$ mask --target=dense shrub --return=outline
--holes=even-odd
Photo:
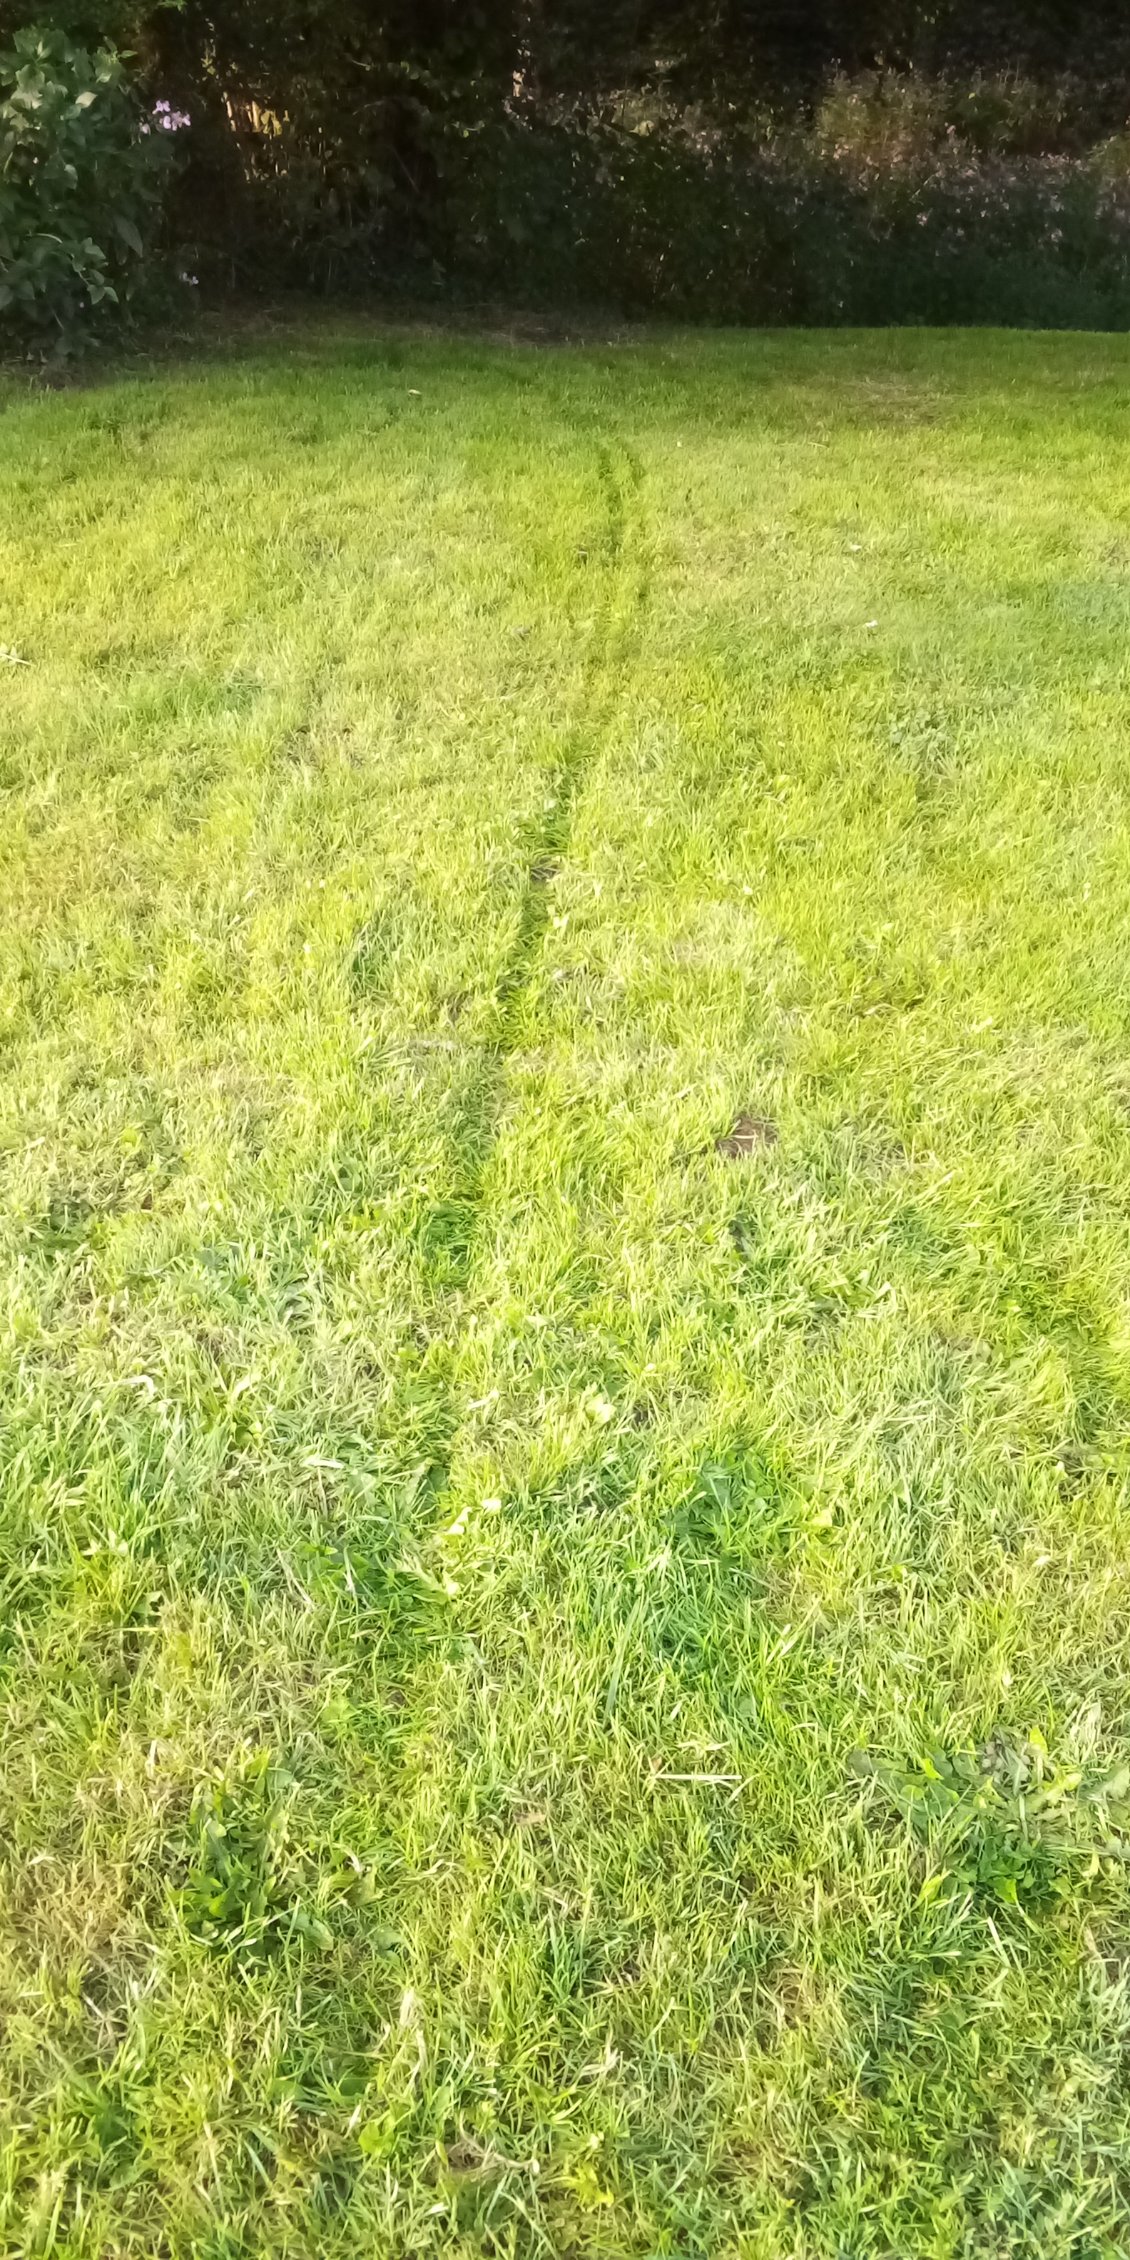
[[[87,52],[56,31],[24,29],[0,56],[0,326],[12,339],[68,351],[131,304],[151,275],[167,141],[160,118],[145,118],[129,90],[121,60],[109,49]]]
[[[896,152],[823,147],[812,133],[757,147],[516,122],[455,145],[447,156],[445,236],[436,253],[447,270],[506,296],[546,301],[572,299],[726,323],[1013,323],[1055,327],[1130,326],[1130,184],[1124,171],[1081,159],[984,157],[952,140]]]
[[[1130,178],[1123,141],[1111,137],[1098,151],[1030,151],[1029,141],[1056,138],[1059,94],[1018,80],[953,82],[877,75],[830,82],[807,120],[716,119],[669,104],[584,107],[528,95],[489,105],[475,86],[412,80],[349,116],[335,140],[322,116],[308,132],[301,118],[243,110],[228,131],[230,179],[212,270],[241,284],[291,282],[334,290],[395,285],[544,306],[579,304],[723,323],[1001,323],[1073,327],[1130,327]],[[209,270],[209,245],[200,240],[191,261]]]

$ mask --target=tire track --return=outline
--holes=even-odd
[[[595,460],[606,511],[602,540],[605,568],[611,584],[586,662],[580,709],[563,748],[542,832],[530,864],[514,945],[495,989],[501,1024],[496,1050],[503,1060],[515,1044],[516,1006],[530,982],[549,917],[549,885],[569,847],[575,803],[586,778],[604,744],[616,712],[627,664],[636,646],[650,592],[650,568],[643,547],[639,505],[643,474],[637,456],[624,442],[599,441]],[[621,457],[622,471],[617,475],[614,446]]]
[[[576,435],[591,446],[599,510],[598,526],[590,534],[590,568],[601,576],[579,675],[574,711],[562,728],[556,761],[545,777],[543,814],[525,840],[526,869],[511,944],[493,986],[491,1031],[458,1058],[444,1143],[446,1184],[437,1190],[420,1224],[421,1283],[409,1391],[422,1415],[412,1487],[395,1519],[411,1549],[428,1544],[435,1505],[448,1490],[464,1416],[457,1376],[471,1318],[469,1297],[480,1255],[489,1176],[508,1098],[508,1066],[521,1034],[522,1006],[537,967],[552,908],[554,880],[569,851],[576,803],[609,738],[650,602],[651,560],[641,504],[643,469],[632,446],[586,421]],[[349,1536],[349,1545],[367,1546],[370,1539],[363,1516]]]
[[[435,1287],[467,1291],[476,1268],[488,1175],[506,1103],[508,1061],[518,1042],[522,1004],[535,972],[552,908],[552,885],[569,850],[577,800],[606,743],[618,709],[629,664],[639,644],[651,592],[651,569],[641,510],[642,469],[634,451],[626,443],[604,437],[596,443],[596,469],[604,505],[600,545],[607,585],[585,660],[578,708],[564,738],[539,830],[527,845],[528,865],[513,942],[495,985],[496,1033],[479,1048],[477,1065],[460,1100],[450,1142],[460,1161],[445,1209],[451,1237]],[[453,1427],[444,1464],[435,1472],[446,1489],[456,1433]]]
[[[433,1971],[427,1939],[435,1897],[456,1872],[449,1860],[436,1866],[420,1847],[428,1790],[447,1725],[446,1667],[454,1649],[475,1651],[476,1637],[443,1562],[443,1540],[471,1405],[461,1367],[474,1321],[474,1295],[489,1207],[490,1174],[509,1099],[509,1062],[526,1031],[522,1008],[535,976],[551,911],[553,879],[569,854],[578,802],[610,739],[651,600],[651,558],[641,504],[642,472],[635,454],[621,442],[601,437],[595,451],[604,516],[599,541],[605,583],[582,667],[576,710],[563,733],[541,821],[526,842],[527,866],[511,946],[494,986],[496,1021],[457,1100],[449,1145],[463,1218],[460,1263],[435,1261],[430,1281],[435,1331],[420,1370],[440,1351],[428,1441],[428,1473],[400,1522],[401,1557],[390,1554],[387,1522],[368,1563],[351,1557],[351,1538],[344,1543],[335,1601],[352,1628],[341,1639],[344,1674],[355,1673],[361,1719],[375,1706],[372,1752],[379,1759],[385,1834],[381,1845],[383,1902],[395,1923],[397,1982],[403,1985],[400,2033],[409,2017],[420,2052],[406,2063],[394,2036],[381,2072],[393,2105],[431,2087],[423,2038]],[[456,1309],[442,1325],[443,1300],[455,1290]],[[367,2036],[365,2055],[378,2053]]]
[[[431,1306],[423,1329],[417,1379],[429,1398],[425,1472],[391,1514],[363,1515],[342,1539],[333,1587],[343,1679],[356,1687],[360,1718],[378,1706],[371,1731],[381,1770],[386,1835],[384,1889],[400,1935],[410,1941],[425,1918],[436,1872],[420,1857],[420,1788],[432,1779],[447,1720],[445,1670],[454,1649],[474,1648],[473,1596],[460,1600],[444,1560],[444,1537],[473,1406],[466,1368],[489,1203],[491,1167],[506,1117],[511,1057],[525,1033],[523,1007],[536,972],[551,911],[553,878],[569,854],[578,802],[610,739],[651,601],[651,557],[641,503],[642,475],[637,457],[624,443],[601,437],[595,451],[603,510],[599,546],[604,585],[582,667],[576,707],[561,740],[541,822],[526,840],[526,874],[509,951],[494,985],[496,1019],[456,1100],[448,1147],[454,1181],[444,1208],[458,1207],[459,1261],[453,1266],[450,1247],[424,1262]],[[406,2003],[415,2000],[411,1979],[426,1977],[407,1945],[401,1969]]]
[[[557,761],[550,774],[542,821],[526,841],[527,867],[512,942],[494,985],[494,1029],[469,1055],[454,1101],[446,1145],[449,1161],[448,1185],[424,1222],[423,1275],[426,1294],[416,1381],[428,1399],[425,1474],[399,1524],[410,1554],[426,1550],[436,1534],[452,1481],[466,1410],[458,1370],[473,1320],[471,1297],[481,1251],[489,1178],[508,1100],[508,1066],[522,1031],[522,1006],[537,967],[551,911],[553,881],[568,854],[578,798],[608,741],[651,598],[651,562],[641,506],[642,470],[635,452],[622,441],[600,436],[595,443],[596,472],[603,506],[600,532],[594,539],[605,581],[584,659],[576,708],[562,735]]]

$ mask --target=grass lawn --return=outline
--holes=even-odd
[[[1026,335],[659,336],[552,348],[325,319],[50,397],[7,386],[0,418],[0,1710],[0,2251],[87,2259],[1008,2260],[1116,2260],[1130,2232],[1130,342]]]

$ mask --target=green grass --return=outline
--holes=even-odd
[[[1112,2260],[1130,2241],[1130,1513],[1130,422],[1126,341],[1008,335],[676,336],[552,348],[331,321],[48,398],[8,388],[0,421],[0,1279],[0,1702],[0,2249],[19,2255],[627,2260]],[[715,1147],[743,1114],[763,1125],[737,1159]]]

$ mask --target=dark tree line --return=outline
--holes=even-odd
[[[27,21],[53,23],[89,46],[109,40],[128,53],[145,99],[171,104],[191,122],[181,138],[177,227],[193,263],[241,283],[267,276],[337,287],[386,275],[398,263],[445,286],[458,273],[507,288],[513,279],[683,311],[767,308],[769,318],[815,318],[872,306],[860,279],[875,250],[874,295],[889,290],[935,238],[909,205],[897,222],[903,248],[890,254],[893,202],[862,214],[853,186],[828,172],[819,141],[820,110],[830,87],[878,82],[941,88],[940,133],[951,92],[961,133],[973,115],[960,90],[1024,84],[1024,101],[1001,96],[980,143],[1004,155],[1079,154],[1126,127],[1130,107],[1130,0],[0,0],[0,36]],[[811,131],[813,162],[804,181],[765,176],[764,149]],[[1003,251],[1020,271],[1043,224],[1023,183]],[[844,238],[837,271],[819,282],[824,247],[837,227]],[[1000,263],[976,286],[989,306],[999,286]],[[854,272],[855,297],[840,288],[839,270]]]
[[[157,0],[0,0],[0,32],[29,21],[54,21],[90,44],[107,37],[196,82],[213,68],[243,96],[269,103],[318,84],[365,102],[366,83],[396,73],[479,91],[484,99],[510,97],[516,77],[541,96],[600,99],[627,86],[662,86],[677,98],[706,104],[762,98],[805,101],[831,73],[886,68],[930,73],[1023,71],[1041,79],[1068,73],[1085,82],[1130,70],[1130,0],[804,0]]]

